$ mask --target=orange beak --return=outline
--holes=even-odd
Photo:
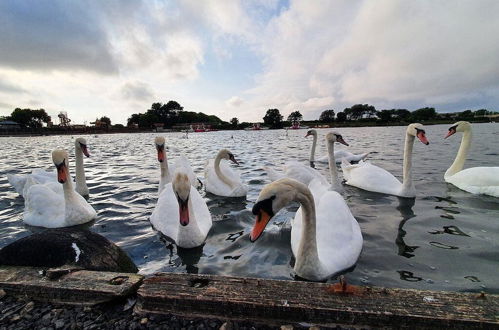
[[[59,165],[56,165],[57,169],[58,182],[63,184],[64,183],[67,181],[67,172],[66,170],[67,168],[64,162]]]
[[[260,237],[271,218],[264,210],[260,210],[258,215],[256,217],[255,224],[250,235],[250,241],[253,242],[257,240]]]
[[[418,138],[423,144],[428,145],[429,145],[429,142],[426,137],[424,132],[421,131],[417,133],[417,136]]]
[[[157,157],[159,162],[163,162],[165,159],[165,154],[163,149],[162,148],[158,148],[158,152]]]
[[[456,133],[456,130],[454,129],[449,129],[449,130],[445,137],[443,138],[445,139],[452,135]]]
[[[81,144],[80,142],[80,146],[83,153],[86,157],[90,157],[90,154],[89,154],[87,146],[85,144]]]

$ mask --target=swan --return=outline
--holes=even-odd
[[[25,200],[25,208],[23,216],[23,221],[29,225],[50,228],[67,227],[85,223],[91,221],[97,216],[96,212],[90,204],[79,194],[74,190],[72,181],[70,176],[68,162],[68,153],[64,150],[54,150],[52,153],[52,158],[57,170],[57,178],[59,183],[50,181],[44,184],[34,184],[28,189]],[[62,184],[63,190],[63,194],[58,193],[58,189],[54,186]]]
[[[165,138],[160,136],[156,136],[154,141],[157,152],[157,157],[160,164],[160,182],[158,188],[158,194],[161,194],[164,188],[168,183],[172,182],[172,173],[174,173],[176,168],[183,168],[185,173],[189,176],[189,180],[196,189],[198,185],[198,181],[186,157],[182,155],[178,157],[173,165],[169,166],[168,163],[165,147]]]
[[[210,160],[206,163],[205,172],[205,183],[206,191],[219,196],[232,197],[241,197],[246,196],[248,189],[246,185],[242,183],[239,173],[235,172],[227,163],[221,161],[222,159],[229,160],[236,164],[239,164],[232,153],[226,149],[221,149],[214,160]]]
[[[459,150],[453,163],[447,170],[444,175],[445,181],[452,184],[462,190],[475,194],[484,194],[496,197],[499,197],[499,167],[476,167],[464,169],[463,168],[471,143],[472,136],[471,125],[468,121],[459,121],[449,128],[445,139],[457,132],[464,132]]]
[[[283,168],[284,169],[284,173],[277,172],[269,167],[264,167],[271,180],[275,181],[282,178],[289,177],[307,185],[313,180],[316,179],[324,185],[329,185],[327,180],[320,172],[315,169],[295,161],[291,161],[286,163]],[[326,139],[328,151],[328,159],[331,178],[332,181],[330,189],[340,192],[344,189],[343,188],[338,178],[334,148],[334,142],[338,142],[348,146],[348,142],[347,144],[340,133],[333,131],[326,134]]]
[[[354,154],[348,151],[342,149],[334,152],[334,157],[337,164],[341,163],[342,159],[346,159],[349,163],[356,162],[363,160],[369,155],[369,152],[360,154]],[[311,149],[310,158],[309,158],[311,166],[316,162],[321,163],[329,163],[329,155],[326,155],[315,160],[315,154],[317,139],[317,131],[313,129],[308,131],[304,137],[313,136],[313,143]]]
[[[260,237],[270,219],[282,208],[292,201],[300,202],[301,206],[293,219],[291,237],[291,245],[295,261],[294,270],[297,275],[308,280],[319,281],[355,265],[362,249],[363,239],[359,225],[341,196],[336,191],[330,191],[316,179],[310,183],[311,190],[304,184],[289,178],[284,178],[265,186],[260,193],[256,203],[253,207],[252,212],[257,217],[249,238],[253,243]]]
[[[156,206],[150,218],[150,221],[154,228],[175,241],[176,245],[183,248],[191,248],[199,246],[203,244],[212,225],[212,219],[206,203],[202,198],[198,191],[191,185],[188,174],[181,169],[177,169],[172,182],[167,184],[160,195]]]
[[[30,186],[34,184],[42,184],[50,182],[57,183],[57,174],[54,170],[52,172],[41,169],[34,169],[31,174],[8,174],[7,177],[9,182],[13,186],[17,193],[25,197]],[[75,174],[76,190],[81,196],[88,196],[89,192],[86,181],[83,160],[83,155],[90,157],[87,146],[86,138],[80,137],[75,140],[76,176]],[[61,188],[60,185],[55,185],[55,187]],[[62,194],[62,189],[59,190]]]
[[[369,191],[404,197],[416,197],[416,191],[412,179],[412,173],[411,169],[412,163],[412,153],[414,141],[416,136],[425,146],[429,144],[422,124],[416,123],[408,125],[406,132],[403,169],[403,181],[402,183],[389,172],[377,166],[373,165],[369,162],[360,161],[358,164],[352,165],[343,159],[341,166],[346,184],[360,188]]]

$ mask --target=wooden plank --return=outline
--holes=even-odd
[[[8,294],[16,296],[24,296],[35,300],[48,301],[58,303],[85,305],[92,305],[113,300],[118,298],[122,298],[135,293],[142,282],[144,276],[131,273],[121,273],[79,270],[72,271],[72,269],[60,269],[44,271],[42,268],[34,267],[20,267],[2,266],[0,269],[0,289],[3,289]]]
[[[210,317],[217,317],[238,319],[267,320],[284,324],[291,322],[306,322],[323,325],[340,324],[381,327],[438,328],[448,327],[455,328],[484,328],[499,327],[499,296],[467,293],[425,291],[401,289],[359,288],[350,294],[333,292],[331,284],[306,282],[217,276],[209,275],[174,274],[164,273],[145,279],[138,291],[139,298],[136,307],[137,312],[186,314]]]

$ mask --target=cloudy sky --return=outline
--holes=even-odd
[[[378,109],[405,108],[412,110],[431,105],[441,112],[486,108],[499,111],[499,1],[470,0],[466,1],[417,1],[385,0],[368,1],[190,0],[109,0],[103,1],[31,0],[2,0],[0,6],[0,116],[10,114],[15,107],[44,108],[52,117],[65,110],[74,123],[82,123],[106,115],[115,123],[124,123],[132,113],[145,112],[153,102],[177,101],[187,110],[214,114],[225,120],[236,117],[243,121],[260,121],[268,108],[278,108],[284,116],[298,109],[306,119],[316,119],[323,110],[334,109],[338,111],[357,103],[370,103]]]

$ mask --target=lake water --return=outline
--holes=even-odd
[[[87,181],[90,191],[89,201],[99,215],[90,229],[115,242],[130,255],[143,274],[151,274],[159,271],[201,273],[283,279],[294,279],[290,243],[290,221],[297,209],[297,205],[290,205],[275,216],[260,239],[252,244],[247,237],[255,221],[251,209],[262,187],[270,182],[261,166],[273,164],[278,166],[289,160],[307,161],[312,140],[303,138],[307,130],[271,130],[266,131],[226,131],[190,134],[186,140],[181,133],[163,133],[170,148],[167,156],[171,161],[182,152],[188,157],[196,174],[202,179],[206,159],[213,158],[221,147],[229,148],[241,164],[236,167],[249,187],[247,198],[224,198],[202,193],[213,216],[214,223],[204,247],[189,250],[177,249],[152,228],[148,219],[156,203],[159,167],[153,142],[156,133],[86,136],[91,157],[85,159]],[[361,227],[364,239],[363,251],[356,265],[345,274],[349,283],[376,286],[455,291],[482,291],[499,294],[499,198],[473,195],[445,183],[442,176],[454,159],[462,134],[443,140],[449,125],[426,126],[429,147],[415,141],[413,171],[418,194],[415,200],[367,192],[346,185],[344,196]],[[6,173],[29,173],[32,168],[54,169],[49,153],[56,148],[67,148],[73,156],[74,136],[51,136],[47,137],[0,137],[0,247],[40,229],[25,226],[22,221],[24,202],[8,184]],[[370,161],[401,177],[405,127],[337,128],[350,145],[349,150],[356,153],[371,151]],[[474,138],[466,166],[499,166],[499,124],[473,124]],[[317,156],[325,155],[324,136],[329,129],[319,129]],[[317,168],[327,176],[327,165],[317,164]],[[74,172],[74,157],[69,161]]]

